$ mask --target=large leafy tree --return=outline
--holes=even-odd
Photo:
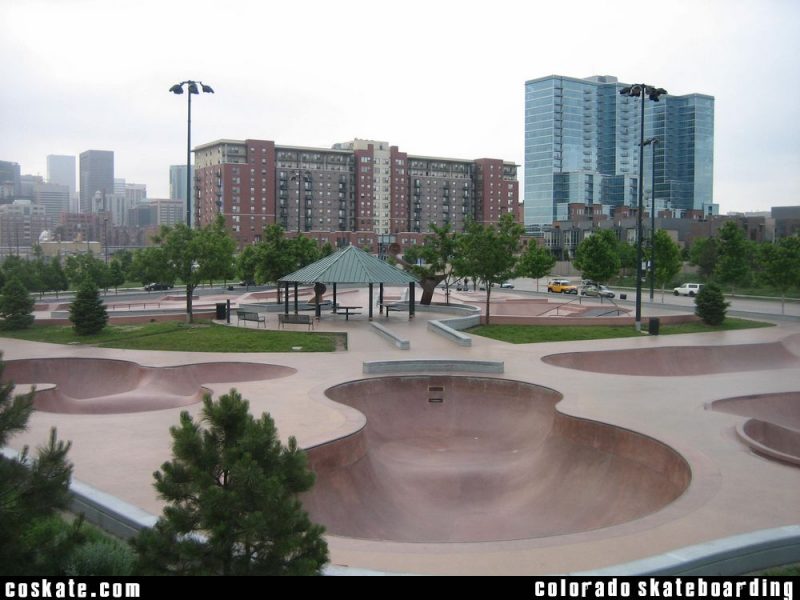
[[[145,285],[152,283],[174,284],[175,278],[174,271],[167,262],[165,253],[163,248],[156,246],[137,250],[133,256],[131,263],[128,269],[128,276],[133,280],[138,281]]]
[[[720,283],[730,285],[732,293],[736,286],[744,283],[751,272],[751,266],[752,246],[746,238],[742,229],[734,221],[728,221],[722,227],[719,232],[717,243],[718,260],[715,269],[715,277]]]
[[[193,322],[192,303],[194,290],[201,282],[220,277],[231,277],[235,242],[225,228],[224,217],[220,216],[214,222],[200,229],[192,229],[183,224],[179,224],[171,228],[163,227],[154,241],[160,244],[165,262],[173,279],[180,279],[186,286],[186,313],[188,323]]]
[[[68,279],[73,286],[79,286],[86,280],[91,281],[97,288],[106,288],[109,286],[108,267],[104,261],[94,256],[90,251],[84,254],[76,255],[67,257],[64,269],[66,275]]]
[[[504,214],[496,225],[483,225],[472,221],[467,224],[465,231],[458,239],[457,247],[453,262],[456,275],[461,277],[467,276],[484,283],[486,290],[486,301],[485,305],[486,323],[490,324],[490,302],[492,286],[513,276],[516,268],[520,239],[524,231],[523,227],[515,222],[512,215]]]
[[[452,232],[449,224],[439,227],[434,224],[430,224],[431,235],[426,238],[423,245],[411,246],[404,251],[403,261],[405,266],[420,279],[423,290],[421,304],[430,304],[436,286],[441,282],[445,282],[445,291],[446,303],[449,304],[450,288],[455,278],[453,262],[458,243],[458,235]]]
[[[41,572],[39,566],[48,563],[64,553],[66,545],[71,544],[70,534],[58,540],[51,536],[41,536],[45,521],[67,507],[70,499],[68,488],[73,466],[66,460],[70,444],[59,441],[53,429],[46,445],[39,448],[33,457],[25,447],[17,458],[12,459],[0,456],[0,563],[3,574],[8,576],[31,575],[56,575],[61,573]],[[14,384],[9,382],[0,384],[0,447],[5,446],[12,435],[25,429],[33,410],[33,392],[23,395],[13,395]],[[0,375],[4,369],[4,364],[0,360]]]
[[[142,532],[133,543],[140,556],[140,570],[146,574],[209,575],[318,575],[328,558],[322,527],[312,524],[297,497],[313,485],[314,475],[308,469],[305,455],[291,437],[286,447],[281,444],[273,421],[266,412],[257,420],[248,412],[249,404],[234,389],[215,402],[208,395],[204,400],[201,423],[195,422],[187,411],[181,414],[179,426],[172,427],[173,459],[154,474],[159,494],[168,504],[155,527]]]
[[[548,249],[531,242],[525,252],[520,256],[517,268],[517,275],[523,277],[529,277],[536,280],[537,292],[539,291],[539,279],[549,275],[556,263],[556,258]]]
[[[672,281],[675,276],[680,272],[682,265],[681,249],[672,239],[665,230],[657,230],[654,237],[654,246],[653,250],[655,257],[655,280],[657,285],[661,286],[662,292],[662,304],[664,301],[665,286]]]
[[[25,286],[15,277],[8,279],[3,287],[0,299],[0,328],[7,330],[14,330],[30,328],[34,321],[33,311],[34,307],[34,302]]]
[[[690,263],[697,266],[699,270],[699,274],[705,279],[709,279],[714,274],[718,260],[718,246],[716,238],[698,238],[693,242],[689,251],[689,259]]]
[[[588,279],[600,283],[604,283],[617,274],[621,266],[618,241],[613,231],[609,230],[595,230],[591,235],[583,239],[576,249],[576,256],[574,262],[575,267],[580,270],[584,279]]]
[[[800,234],[778,240],[777,244],[763,244],[760,248],[759,256],[762,271],[761,276],[762,282],[779,290],[781,294],[782,315],[785,311],[785,302],[786,292],[792,288],[800,287]]]
[[[256,280],[262,283],[271,282],[276,282],[282,277],[292,272],[297,262],[291,250],[290,240],[285,237],[284,230],[276,223],[265,228],[262,240],[256,247],[257,251]]]
[[[258,257],[256,247],[252,245],[248,245],[241,251],[236,260],[236,271],[239,278],[249,287],[250,283],[256,281],[256,270]]]

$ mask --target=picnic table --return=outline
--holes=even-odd
[[[350,321],[349,320],[350,315],[360,314],[359,310],[363,308],[362,306],[342,305],[338,304],[336,308],[337,315],[344,312],[346,320]]]

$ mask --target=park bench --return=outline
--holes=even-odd
[[[308,324],[309,329],[313,329],[313,316],[306,314],[289,314],[279,313],[278,316],[279,326],[282,327],[286,324]]]
[[[249,321],[256,322],[258,327],[260,323],[264,323],[266,329],[266,320],[265,316],[261,315],[260,313],[256,312],[237,310],[236,312],[237,318],[237,325],[242,321]]]

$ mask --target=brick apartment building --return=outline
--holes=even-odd
[[[302,233],[320,242],[329,241],[336,246],[351,244],[370,247],[395,241],[403,245],[416,242],[428,231],[431,223],[441,226],[449,223],[455,231],[462,231],[468,218],[484,223],[496,223],[502,214],[510,212],[521,218],[516,164],[498,159],[465,160],[410,155],[385,142],[357,139],[328,149],[277,145],[271,140],[220,140],[195,147],[195,219],[201,226],[210,223],[218,214],[222,214],[240,247],[260,240],[265,227],[279,224],[289,233]]]

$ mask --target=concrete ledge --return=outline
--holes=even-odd
[[[460,332],[448,325],[445,325],[443,321],[435,320],[430,320],[427,324],[428,330],[441,336],[463,347],[471,347],[472,343],[472,337]],[[465,319],[472,319],[472,317],[468,317]],[[452,320],[448,320],[449,324]]]
[[[446,372],[491,373],[500,374],[504,373],[504,363],[499,361],[489,361],[429,359],[420,359],[416,360],[368,361],[363,362],[363,374],[383,374],[412,372],[417,373]]]
[[[388,341],[401,350],[410,350],[410,341],[406,339],[401,338],[395,333],[391,331],[379,323],[371,322],[370,325],[373,331]]]
[[[733,536],[679,549],[672,552],[598,570],[570,573],[579,576],[594,576],[693,575],[700,576],[719,575],[723,576],[738,575],[780,565],[790,564],[800,561],[800,526],[793,525]]]
[[[71,511],[77,514],[83,514],[87,521],[116,536],[126,539],[136,536],[142,529],[152,527],[156,524],[158,517],[81,482],[73,480],[70,486],[70,490],[72,494]]]

